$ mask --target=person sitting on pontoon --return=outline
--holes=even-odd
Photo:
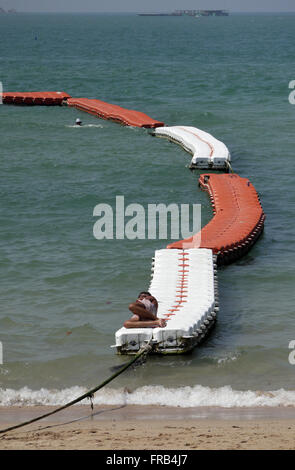
[[[142,328],[165,327],[167,322],[163,319],[157,317],[158,303],[155,297],[154,297],[148,292],[142,291],[139,295],[137,300],[129,305],[129,309],[134,315],[128,320],[124,322],[124,328]]]

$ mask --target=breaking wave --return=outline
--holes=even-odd
[[[295,407],[295,391],[287,391],[283,389],[272,391],[241,391],[233,390],[231,386],[226,386],[218,388],[213,388],[196,385],[192,387],[169,388],[162,386],[144,386],[131,391],[126,388],[115,389],[107,388],[96,393],[93,402],[97,405],[160,405],[185,408],[196,407],[224,407],[228,408],[237,407],[260,407],[264,406],[269,407]],[[23,406],[46,405],[56,406],[63,405],[88,391],[83,387],[75,386],[63,390],[49,389],[32,390],[28,387],[24,387],[18,390],[8,389],[0,389],[0,406]],[[84,400],[81,404],[89,404],[88,400]]]

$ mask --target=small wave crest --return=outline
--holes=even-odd
[[[99,124],[85,124],[81,126],[77,125],[66,125],[67,128],[84,129],[82,128],[103,128],[103,125]]]
[[[218,388],[213,388],[196,385],[192,387],[167,388],[159,385],[160,386],[144,386],[131,391],[125,388],[115,389],[107,388],[96,393],[93,402],[97,405],[158,405],[187,408],[194,407],[224,407],[228,408],[237,407],[262,407],[295,406],[295,391],[287,391],[283,389],[272,391],[241,391],[233,390],[231,386],[226,386]],[[28,387],[24,387],[18,390],[8,389],[0,389],[0,406],[23,406],[46,405],[56,406],[63,405],[83,394],[87,391],[84,387],[76,386],[59,390],[51,390],[43,388],[39,390],[32,390]],[[85,400],[80,404],[87,404],[89,400]]]

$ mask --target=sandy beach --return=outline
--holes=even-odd
[[[289,450],[294,449],[295,435],[295,408],[233,408],[229,409],[219,408],[183,408],[140,406],[127,406],[95,406],[92,415],[90,406],[76,406],[33,424],[0,435],[0,450],[10,449],[19,450],[25,449],[36,450],[149,450],[235,450],[255,449],[264,450],[280,449]],[[52,407],[0,407],[0,429],[5,428],[48,412]]]

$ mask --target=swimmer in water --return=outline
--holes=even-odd
[[[82,126],[82,122],[78,117],[76,120],[76,125],[78,126]]]

